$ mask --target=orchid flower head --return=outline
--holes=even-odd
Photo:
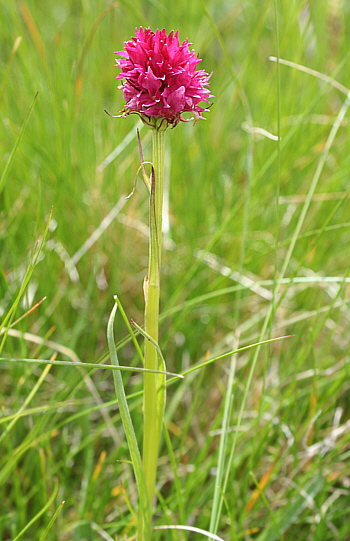
[[[208,105],[201,107],[200,102],[210,103],[210,99],[214,97],[208,89],[210,76],[203,70],[197,69],[197,65],[201,60],[195,54],[194,50],[190,51],[190,45],[187,39],[180,45],[177,32],[171,32],[167,35],[165,29],[154,32],[147,28],[135,29],[135,37],[128,41],[124,42],[125,50],[114,53],[120,57],[115,65],[122,70],[116,78],[124,82],[118,87],[123,90],[123,94],[126,104],[120,116],[126,116],[130,114],[138,114],[145,123],[150,126],[165,129],[169,124],[174,127],[181,121],[186,121],[182,114],[186,112],[192,113],[195,121],[203,118],[202,113],[208,110]]]

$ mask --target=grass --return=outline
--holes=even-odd
[[[214,532],[225,540],[348,540],[350,426],[349,421],[349,185],[348,118],[346,95],[321,76],[328,76],[350,89],[349,50],[350,9],[345,2],[267,1],[263,2],[183,1],[56,2],[28,1],[0,2],[0,192],[0,318],[14,323],[45,296],[47,300],[9,329],[2,348],[2,359],[40,359],[109,364],[106,326],[116,293],[129,319],[143,322],[142,283],[147,267],[148,196],[141,181],[127,202],[139,164],[135,118],[111,119],[103,111],[115,114],[123,105],[117,86],[113,55],[140,25],[180,30],[180,40],[189,37],[211,77],[211,88],[216,97],[206,122],[179,126],[167,133],[166,173],[169,183],[169,231],[165,232],[162,265],[160,345],[170,372],[181,373],[204,361],[266,339],[290,334],[294,337],[240,352],[189,374],[169,386],[167,393],[166,428],[160,448],[155,527],[177,524]],[[131,539],[135,534],[136,488],[115,395],[112,370],[1,361],[0,465],[0,541],[37,539],[60,540]],[[123,373],[131,414],[140,446],[142,415],[142,378],[136,371]],[[114,324],[120,365],[138,366],[138,356],[119,310]],[[201,539],[198,531],[154,530],[154,539]],[[281,58],[320,72],[317,76],[280,63],[279,67],[268,58],[279,54]],[[151,158],[151,135],[141,127],[145,159]],[[41,243],[53,205],[52,219],[35,268],[35,241]],[[27,269],[33,274],[19,301],[18,297]],[[280,144],[260,131],[281,135]]]

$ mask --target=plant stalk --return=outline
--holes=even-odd
[[[145,282],[145,330],[158,344],[158,327],[160,284],[161,245],[164,166],[165,129],[157,126],[152,129],[154,179],[152,183],[152,191],[150,201],[150,233],[148,278]],[[159,407],[159,399],[158,392],[161,384],[161,380],[158,375],[149,373],[144,375],[144,428],[143,451],[143,464],[151,507],[154,498],[157,462],[163,414],[162,408]],[[145,348],[145,368],[152,369],[158,369],[158,354],[156,348],[146,339]]]

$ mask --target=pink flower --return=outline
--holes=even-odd
[[[167,124],[177,125],[180,120],[185,121],[182,115],[186,111],[194,114],[195,121],[203,117],[201,112],[209,110],[198,105],[203,101],[209,103],[209,99],[214,97],[208,88],[210,76],[203,70],[196,70],[198,64],[201,60],[195,56],[195,51],[190,51],[188,40],[184,41],[182,45],[179,44],[178,33],[171,32],[167,37],[165,30],[153,32],[148,28],[144,30],[141,26],[139,32],[136,27],[136,36],[129,41],[125,42],[125,50],[115,53],[122,58],[117,60],[116,66],[121,68],[121,72],[116,78],[125,80],[119,88],[123,90],[123,96],[126,101],[126,105],[122,112],[124,116],[134,113],[139,114],[143,121],[150,125],[155,126],[154,117],[166,119]]]

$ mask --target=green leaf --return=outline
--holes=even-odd
[[[139,501],[142,513],[143,541],[151,541],[151,509],[146,482],[139,449],[127,402],[122,377],[119,370],[113,372],[116,393],[120,412],[132,461],[138,488],[139,496]],[[115,316],[118,306],[116,302],[109,318],[107,330],[107,337],[111,361],[114,366],[119,366],[116,350],[114,338],[113,328]]]

